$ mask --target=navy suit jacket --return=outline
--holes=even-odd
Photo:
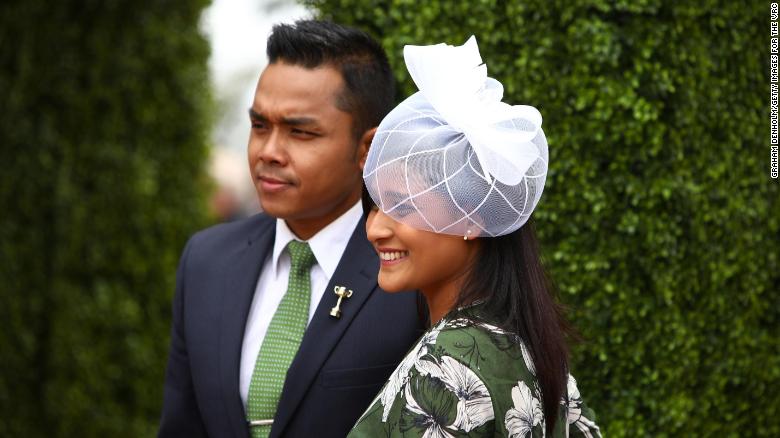
[[[159,437],[250,437],[239,389],[239,368],[245,324],[263,262],[272,251],[275,232],[275,219],[260,213],[250,218],[209,228],[194,235],[185,246],[178,268],[169,357],[164,390],[163,409]],[[364,217],[353,233],[347,247],[304,335],[300,348],[289,369],[272,428],[271,437],[344,437],[377,393],[401,359],[424,330],[417,313],[417,296],[415,292],[386,293],[377,286],[378,257],[366,238]],[[328,315],[337,298],[332,292],[336,284],[353,290],[353,296],[342,301],[340,319]]]

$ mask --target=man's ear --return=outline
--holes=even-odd
[[[359,142],[357,152],[357,156],[359,160],[359,166],[362,171],[364,167],[367,157],[368,152],[377,129],[377,127],[374,127],[364,132]]]

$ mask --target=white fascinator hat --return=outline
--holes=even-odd
[[[519,229],[528,219],[541,197],[548,168],[548,152],[540,112],[532,106],[502,103],[503,87],[500,82],[487,76],[487,66],[482,62],[475,36],[461,46],[442,44],[427,46],[404,46],[404,57],[407,68],[419,90],[392,110],[381,122],[371,144],[363,175],[368,192],[377,206],[391,218],[420,230],[456,235],[482,237],[505,235]]]

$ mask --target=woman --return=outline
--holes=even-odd
[[[584,406],[573,378],[569,374],[564,322],[541,264],[534,233],[528,220],[541,195],[547,170],[547,146],[538,110],[528,106],[511,106],[501,102],[503,91],[501,84],[488,77],[473,36],[462,46],[406,46],[404,52],[406,64],[420,91],[401,103],[379,125],[364,168],[366,207],[371,209],[367,223],[367,236],[380,255],[379,285],[388,292],[419,289],[427,301],[432,326],[392,374],[388,382],[350,432],[350,437],[403,436],[447,437],[464,436],[601,436],[590,411]]]

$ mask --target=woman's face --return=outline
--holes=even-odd
[[[392,292],[419,289],[428,297],[451,293],[453,300],[459,291],[461,283],[469,266],[472,256],[477,251],[477,242],[470,240],[466,241],[461,237],[418,230],[395,220],[374,207],[369,214],[366,225],[368,239],[372,243],[380,258],[379,284],[385,291]]]

